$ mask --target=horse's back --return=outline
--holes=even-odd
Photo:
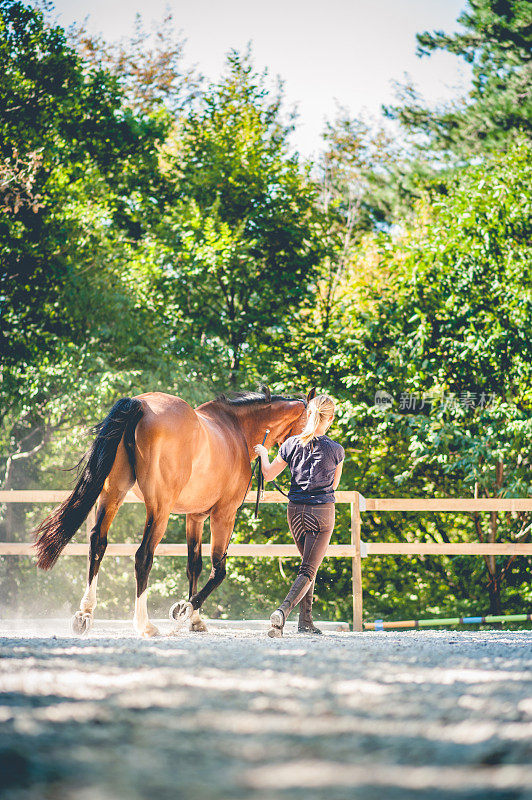
[[[242,471],[246,469],[245,461],[235,470],[241,443],[232,430],[215,418],[195,410],[185,401],[177,396],[157,392],[139,395],[144,411],[136,431],[136,476],[139,489],[145,499],[167,498],[175,512],[192,512],[205,511],[216,503],[222,495],[241,494]]]

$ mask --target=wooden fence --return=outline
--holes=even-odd
[[[327,557],[344,557],[352,559],[353,625],[355,631],[363,631],[362,559],[369,556],[392,555],[485,555],[532,556],[532,544],[507,542],[491,543],[432,543],[416,542],[402,543],[364,542],[361,538],[361,522],[363,512],[436,512],[451,513],[474,512],[515,512],[532,511],[532,498],[500,499],[448,499],[366,498],[357,491],[336,491],[336,503],[350,503],[350,544],[331,544],[327,551]],[[294,544],[244,544],[230,543],[227,556],[262,557],[299,556],[298,550]],[[59,503],[69,495],[69,491],[49,490],[10,490],[0,492],[0,503]],[[0,543],[0,555],[21,555],[30,556],[34,554],[33,543]],[[187,556],[187,544],[168,544],[160,543],[155,553],[160,556]],[[134,543],[112,543],[107,546],[106,555],[133,556],[138,546]],[[63,551],[65,555],[88,556],[88,543],[69,543]],[[281,493],[274,491],[265,491],[263,497],[264,503],[285,503],[286,499]],[[94,524],[94,508],[89,515],[86,525],[87,539]],[[130,491],[125,499],[126,504],[142,502]],[[208,556],[210,549],[209,543],[202,543],[202,554]],[[255,495],[251,491],[246,498],[246,502],[255,502]]]

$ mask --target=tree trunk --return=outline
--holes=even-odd
[[[500,584],[496,576],[494,579],[490,581],[488,585],[489,601],[490,605],[489,612],[492,615],[501,615],[502,613],[500,591]],[[503,623],[494,623],[497,627],[501,627]]]

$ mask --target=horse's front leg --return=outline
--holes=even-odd
[[[151,508],[146,503],[147,511],[145,528],[142,542],[135,555],[135,568],[137,589],[135,605],[134,622],[135,629],[140,636],[147,638],[159,635],[159,629],[149,621],[147,609],[147,587],[149,574],[153,563],[153,557],[155,549],[163,537],[168,523],[169,514],[167,510]]]
[[[189,601],[197,592],[198,580],[202,570],[202,557],[201,553],[203,529],[206,515],[187,514],[186,519],[187,561],[187,575],[189,582],[189,593],[188,597]],[[191,615],[190,620],[190,631],[204,632],[207,631],[207,627],[198,610],[194,610]],[[174,620],[174,612],[182,607],[179,603],[175,603],[170,609],[170,619]]]
[[[184,601],[175,604],[172,608],[174,618],[180,627],[195,614],[199,614],[199,610],[209,595],[219,586],[226,576],[226,552],[235,523],[236,509],[232,508],[215,509],[211,514],[211,559],[212,567],[210,575],[204,587],[190,597],[188,602]]]

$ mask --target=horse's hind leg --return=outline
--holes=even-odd
[[[111,524],[128,491],[134,483],[134,474],[128,460],[124,445],[120,443],[113,466],[98,500],[96,515],[96,522],[90,534],[89,553],[89,562],[87,586],[80,604],[80,609],[74,616],[72,620],[72,629],[74,633],[82,634],[88,632],[93,623],[93,613],[97,600],[97,584],[99,568],[107,545],[107,535]]]
[[[80,609],[74,616],[72,620],[72,632],[81,634],[88,632],[93,622],[93,614],[97,601],[97,584],[99,568],[107,546],[107,533],[127,491],[119,495],[115,493],[109,494],[104,490],[100,496],[98,503],[96,515],[96,522],[90,534],[89,553],[89,564],[86,590],[80,602]]]

